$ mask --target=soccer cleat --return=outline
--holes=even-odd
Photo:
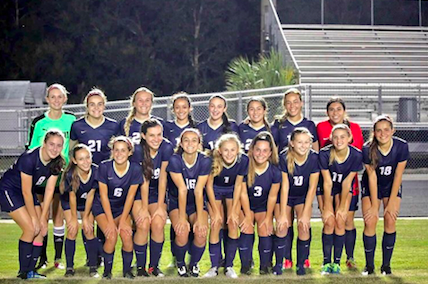
[[[45,279],[48,278],[44,275],[38,273],[34,271],[31,271],[27,273],[27,279]]]
[[[67,268],[65,273],[64,276],[67,277],[73,277],[75,274],[75,270],[72,268]]]
[[[102,278],[108,280],[112,279],[112,273],[110,272],[105,273],[107,272],[104,273]]]
[[[349,269],[355,269],[357,268],[355,260],[352,258],[350,258],[346,260],[346,265],[348,268]]]
[[[97,266],[100,267],[104,267],[104,258],[102,256],[98,256],[97,262]]]
[[[226,277],[234,279],[238,278],[238,276],[232,267],[228,267],[226,268],[224,274],[225,272]]]
[[[189,277],[188,273],[187,272],[186,266],[183,265],[183,266],[177,268],[178,275],[181,277]]]
[[[260,267],[260,269],[259,274],[262,275],[268,275],[269,273],[269,268],[267,267]]]
[[[165,277],[165,274],[158,268],[160,267],[149,267],[148,273],[156,277]]]
[[[381,274],[385,276],[387,275],[391,275],[392,274],[391,267],[389,266],[382,266],[381,269]]]
[[[48,262],[46,258],[40,258],[39,261],[38,265],[36,266],[35,270],[44,269],[46,269],[48,264]]]
[[[90,267],[89,272],[89,276],[92,278],[99,278],[100,276],[97,271],[97,268],[95,267]]]
[[[248,276],[251,275],[251,267],[249,266],[242,266],[240,272],[241,274],[248,275]]]
[[[217,267],[213,267],[209,269],[208,272],[206,272],[203,276],[203,278],[210,278],[214,277],[218,275],[218,271]]]
[[[54,263],[54,267],[57,269],[65,269],[65,266],[62,264],[60,259],[56,259]]]
[[[339,264],[335,263],[334,262],[331,266],[331,272],[329,273],[334,274],[339,274],[341,273],[341,269]]]
[[[304,267],[306,269],[312,268],[311,267],[310,260],[308,259],[307,258],[304,262],[303,268]]]
[[[135,277],[131,271],[128,271],[124,273],[123,276],[124,278],[129,279],[134,279]]]
[[[138,267],[137,270],[137,276],[140,277],[149,277],[149,275],[145,268],[143,267]]]
[[[173,256],[171,261],[168,265],[167,268],[173,268],[177,267],[176,259],[177,258]]]
[[[27,279],[27,276],[28,272],[19,272],[17,276],[17,278],[23,279],[23,280]]]
[[[306,274],[306,270],[305,269],[303,265],[303,267],[301,266],[297,266],[296,269],[296,274],[300,276],[304,275]]]
[[[278,275],[276,276],[282,275],[283,271],[282,273],[282,267],[281,269],[280,265],[275,265],[272,269],[272,274],[274,275]]]
[[[370,267],[366,266],[362,272],[362,275],[365,276],[371,275],[374,274],[374,267]]]
[[[190,272],[189,271],[190,276],[195,277],[199,277],[200,270],[198,264],[195,264],[195,265],[191,267]]]
[[[329,275],[331,272],[331,268],[332,264],[330,263],[326,263],[328,264],[324,264],[321,268],[321,275]]]
[[[283,269],[292,269],[293,263],[291,260],[285,259],[283,266]]]

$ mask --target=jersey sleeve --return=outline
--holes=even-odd
[[[272,183],[280,183],[282,179],[282,174],[278,167],[274,166],[272,167],[273,171],[273,178]]]
[[[319,159],[319,155],[317,153],[313,152],[312,152],[310,156],[311,160],[310,161],[311,167],[311,174],[320,172]]]
[[[234,121],[232,121],[230,122],[231,126],[231,130],[236,133],[239,133],[239,131],[237,123]]]
[[[399,155],[398,154],[397,160],[398,162],[402,162],[408,160],[410,157],[409,148],[407,143],[403,142],[399,144],[401,144],[400,150],[398,151]]]
[[[288,173],[287,161],[286,156],[287,156],[287,152],[284,152],[280,155],[279,160],[279,167],[282,172],[287,173]]]
[[[126,136],[125,132],[124,127],[126,121],[126,117],[125,119],[121,120],[119,124],[119,129],[118,133],[119,135],[123,135]]]
[[[238,172],[238,175],[242,176],[246,176],[248,173],[249,160],[247,156],[243,154],[241,157],[241,164],[240,168]]]
[[[199,176],[200,175],[204,176],[209,174],[211,172],[211,168],[212,162],[211,158],[203,156],[201,162],[201,167],[199,172]]]
[[[362,153],[359,151],[355,150],[354,153],[352,161],[353,161],[351,171],[353,172],[357,172],[362,170],[363,169],[362,160]]]
[[[272,126],[271,127],[271,132],[274,139],[276,145],[278,146],[279,140],[279,124],[278,120],[275,120]]]
[[[320,170],[328,170],[329,168],[329,157],[330,151],[328,150],[324,150],[319,153],[319,166]]]
[[[70,135],[70,140],[78,141],[78,138],[76,126],[76,121],[74,121],[71,126]]]
[[[318,140],[318,136],[315,124],[313,121],[308,121],[308,128],[309,132],[313,135],[313,142],[317,142]]]
[[[170,158],[166,171],[169,172],[178,173],[182,173],[181,159],[178,155],[174,155]]]
[[[107,169],[108,163],[101,163],[101,165],[99,167],[98,172],[96,176],[96,180],[105,184],[107,184]]]
[[[99,188],[98,180],[99,168],[100,167],[96,166],[92,168],[92,174],[94,175],[92,179],[92,184],[91,189],[93,189],[98,190]]]
[[[68,194],[72,189],[71,184],[72,178],[72,174],[71,172],[67,172],[67,173],[64,179],[64,194]]]
[[[131,163],[132,167],[132,174],[131,185],[142,184],[144,181],[142,170],[141,166],[137,163]]]
[[[363,159],[363,163],[369,165],[371,162],[369,158],[370,148],[370,147],[371,146],[367,145],[363,147],[362,152]]]
[[[28,175],[33,176],[33,172],[35,167],[36,162],[34,158],[32,160],[33,155],[29,155],[28,152],[26,152],[18,159],[16,167],[18,171],[22,172]],[[39,151],[39,149],[35,150],[33,151]]]
[[[161,160],[162,162],[169,161],[170,158],[173,154],[174,153],[172,144],[168,143],[165,140],[164,142],[165,146],[163,150]]]

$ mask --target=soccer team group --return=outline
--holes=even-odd
[[[211,267],[202,277],[215,277],[223,266],[226,277],[238,278],[232,264],[238,250],[241,262],[240,274],[250,274],[252,270],[254,238],[257,230],[261,274],[281,275],[283,270],[293,268],[291,251],[294,236],[293,225],[295,217],[297,224],[297,250],[296,273],[303,276],[309,265],[312,203],[316,196],[324,225],[322,235],[323,259],[322,274],[339,274],[343,247],[347,254],[346,267],[356,267],[353,256],[356,238],[354,215],[360,202],[364,219],[363,239],[366,261],[363,275],[373,274],[376,243],[376,230],[381,202],[384,208],[384,232],[382,242],[382,274],[391,274],[390,263],[396,237],[396,222],[400,210],[402,177],[409,155],[407,142],[394,136],[393,122],[388,115],[378,116],[373,123],[371,139],[364,144],[361,128],[347,118],[345,103],[341,98],[331,98],[326,105],[327,120],[316,125],[302,115],[302,96],[298,89],[287,90],[283,97],[284,112],[270,124],[266,118],[268,107],[263,97],[251,97],[247,104],[247,117],[239,126],[227,117],[227,100],[220,95],[211,96],[208,107],[209,119],[199,123],[193,120],[191,99],[185,92],[174,94],[171,104],[175,120],[167,121],[151,115],[154,93],[143,87],[136,90],[130,100],[130,112],[124,120],[118,123],[104,115],[106,96],[101,90],[94,88],[85,97],[86,114],[77,120],[73,114],[63,111],[68,92],[61,84],[54,84],[47,88],[46,100],[50,110],[33,120],[29,134],[28,149],[0,179],[0,206],[22,229],[19,245],[19,278],[45,278],[36,270],[47,265],[46,249],[48,224],[51,205],[55,251],[55,267],[65,269],[65,276],[74,276],[74,259],[80,214],[83,243],[85,247],[90,277],[100,277],[97,271],[101,259],[104,265],[103,278],[111,279],[115,248],[119,235],[122,241],[123,277],[133,278],[132,265],[135,250],[137,276],[165,276],[159,266],[165,236],[164,229],[167,219],[171,221],[171,251],[179,277],[200,276],[198,264],[205,250],[208,238]],[[66,267],[60,262],[64,242]],[[360,183],[356,174],[364,169]],[[151,250],[147,266],[147,246]],[[190,262],[186,263],[186,253],[190,254]]]

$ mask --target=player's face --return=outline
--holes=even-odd
[[[183,134],[181,141],[181,148],[182,146],[184,152],[188,154],[193,154],[197,152],[199,148],[200,144],[199,137],[196,133],[192,132],[187,132]]]
[[[136,94],[135,99],[133,106],[135,107],[137,113],[139,113],[141,115],[145,116],[149,115],[152,107],[152,96],[150,93],[144,92],[140,92]]]
[[[99,118],[102,117],[105,109],[105,104],[103,98],[97,95],[93,95],[88,98],[87,106],[89,115],[90,116],[95,118]]]
[[[333,103],[328,107],[327,114],[329,118],[333,125],[343,123],[345,116],[345,111],[341,103],[337,102],[336,102],[334,103]]]
[[[67,101],[67,97],[58,89],[56,88],[54,88],[50,90],[47,97],[46,96],[46,101],[51,109],[54,110],[61,111],[63,106],[66,102]]]
[[[260,140],[261,141],[257,141],[255,145],[254,144],[253,154],[255,162],[260,165],[265,163],[266,162],[267,162],[271,155],[272,151],[270,145],[268,141],[264,141]]]
[[[159,148],[163,140],[163,134],[162,127],[158,125],[157,126],[148,128],[147,131],[146,135],[142,133],[142,138],[145,139],[149,147],[153,150],[157,151]]]
[[[256,101],[252,101],[249,105],[248,110],[248,114],[252,123],[255,124],[257,124],[263,121],[266,111],[260,102]]]
[[[44,143],[45,147],[44,148],[47,155],[51,160],[56,158],[60,155],[63,148],[63,139],[62,137],[57,135],[52,135],[54,136],[49,137],[47,141]]]
[[[224,101],[220,98],[213,98],[209,103],[209,111],[211,119],[215,121],[221,119],[227,108]]]
[[[231,140],[233,141],[227,141],[223,142],[220,148],[219,147],[219,152],[222,157],[223,160],[226,165],[231,165],[235,160],[239,152],[239,149],[236,141]]]
[[[85,172],[89,172],[90,168],[91,168],[92,160],[90,153],[85,149],[84,148],[77,151],[74,158],[72,158],[72,162],[82,171]]]
[[[301,115],[303,103],[300,99],[299,95],[294,93],[288,93],[285,99],[285,106],[284,106],[287,112],[288,117],[292,117],[291,118]]]
[[[374,133],[375,137],[380,145],[384,145],[390,142],[395,131],[391,126],[391,124],[387,121],[378,121],[375,126]]]
[[[296,134],[293,141],[290,142],[294,150],[298,155],[303,156],[307,154],[310,149],[312,144],[311,139],[308,134],[303,133],[301,134]]]
[[[187,100],[183,98],[182,98],[175,100],[173,108],[175,116],[176,116],[177,120],[181,121],[188,120],[188,117],[191,110],[189,104]]]
[[[336,129],[332,134],[332,143],[336,150],[340,151],[347,148],[350,142],[351,137],[349,135],[348,131],[344,129]]]
[[[128,144],[126,142],[120,141],[116,141],[118,142],[115,142],[112,150],[113,156],[113,158],[116,164],[121,165],[125,164],[128,160],[128,158],[131,154],[131,152],[128,148]]]

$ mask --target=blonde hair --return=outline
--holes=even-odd
[[[136,113],[136,109],[135,109],[134,105],[136,98],[137,94],[141,92],[149,93],[151,96],[152,103],[154,99],[154,94],[152,91],[145,87],[141,87],[136,90],[135,90],[130,99],[130,105],[131,109],[126,118],[124,126],[124,130],[126,135],[129,136],[130,126],[135,117]]]
[[[256,165],[254,160],[254,156],[253,152],[255,146],[258,141],[266,141],[269,143],[271,150],[271,155],[268,160],[271,164],[278,165],[279,160],[278,155],[277,148],[274,141],[272,134],[266,131],[261,131],[263,132],[258,133],[254,139],[252,141],[248,152],[249,162],[249,166],[247,178],[247,183],[250,187],[254,184],[255,180],[255,175],[256,175],[255,171]]]
[[[287,120],[288,116],[288,115],[285,105],[286,107],[286,97],[290,94],[296,94],[298,95],[301,102],[303,101],[302,98],[301,91],[296,88],[291,88],[285,91],[283,98],[282,103],[284,110],[283,114],[281,115],[276,116],[275,119],[281,124],[282,124]]]
[[[49,92],[54,89],[58,89],[67,99],[68,97],[69,92],[67,90],[64,85],[57,83],[55,83],[46,88],[46,97],[50,96],[49,95]]]
[[[213,161],[211,173],[215,178],[217,176],[222,172],[224,165],[223,159],[220,153],[220,149],[223,144],[224,143],[230,141],[234,141],[236,144],[238,151],[237,159],[239,159],[242,154],[242,149],[240,146],[241,144],[239,139],[237,135],[236,134],[228,133],[229,134],[224,134],[219,137],[215,144],[215,146],[212,153],[213,157]]]
[[[296,153],[295,152],[294,147],[292,147],[290,142],[295,140],[296,136],[301,134],[305,134],[309,136],[312,144],[313,138],[313,136],[307,128],[301,127],[296,127],[292,132],[290,136],[290,139],[288,145],[286,158],[287,162],[287,166],[288,174],[292,176],[294,172],[295,166]],[[307,154],[308,154],[310,150],[309,150]]]
[[[330,135],[330,141],[333,141],[333,134],[336,130],[340,129],[342,130],[346,130],[348,134],[348,135],[352,140],[352,133],[348,125],[344,124],[338,124],[334,126]],[[337,154],[334,145],[332,145],[332,147],[330,149],[330,154],[329,165],[332,165],[333,163],[333,162],[337,161]]]
[[[86,108],[85,117],[87,117],[89,116],[88,107],[88,101],[90,97],[95,96],[99,96],[103,99],[104,105],[107,103],[107,98],[105,94],[101,89],[94,87],[88,93],[85,97],[84,100],[84,104]]]

